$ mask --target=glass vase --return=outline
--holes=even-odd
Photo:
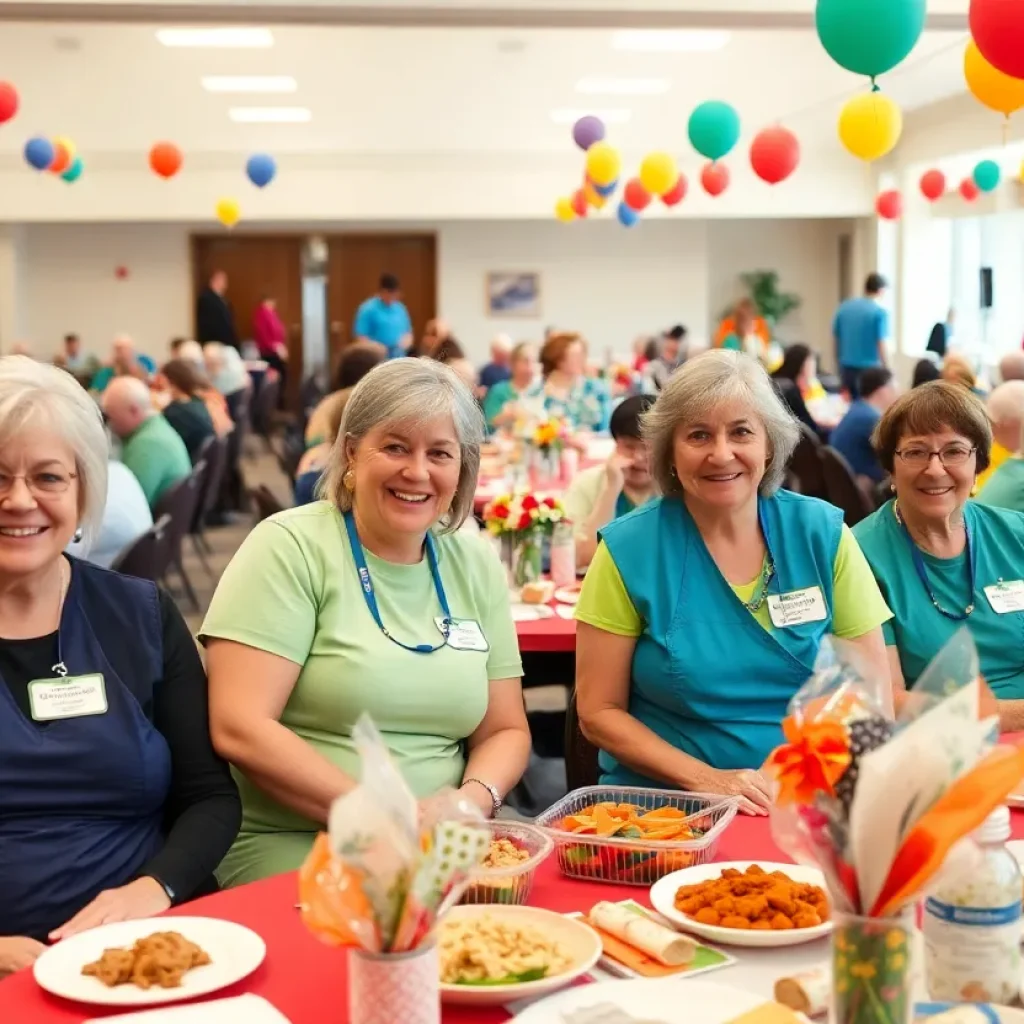
[[[516,540],[513,553],[512,574],[512,582],[514,587],[520,588],[527,583],[539,580],[542,574],[542,537],[538,532],[528,531]]]
[[[833,972],[833,1024],[909,1024],[913,1019],[914,1000],[912,990],[911,952],[913,947],[913,911],[907,911],[899,917],[891,919],[867,918],[835,912],[833,916],[832,956]]]

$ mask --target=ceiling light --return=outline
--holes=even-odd
[[[647,96],[664,94],[670,89],[671,83],[667,78],[619,78],[594,76],[581,79],[576,85],[576,92],[591,95]]]
[[[206,76],[201,79],[202,87],[209,92],[220,93],[289,93],[297,91],[297,81],[289,76],[222,76]]]
[[[710,30],[625,30],[614,33],[612,44],[614,49],[622,51],[645,52],[711,52],[724,48],[730,39],[730,34],[724,31]]]
[[[565,108],[559,108],[551,111],[550,116],[552,121],[559,124],[572,124],[584,116],[596,116],[607,124],[621,124],[630,120],[632,111],[628,109],[612,109],[604,110]]]
[[[231,120],[240,123],[303,123],[311,121],[312,115],[309,109],[301,107],[236,107],[229,110],[229,116]]]
[[[175,28],[158,30],[156,34],[159,42],[168,47],[213,48],[267,48],[273,46],[273,36],[270,30],[266,28],[236,27],[224,28]]]

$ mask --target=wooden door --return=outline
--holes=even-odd
[[[342,349],[353,340],[353,325],[358,305],[378,291],[382,273],[392,273],[400,280],[402,300],[409,310],[414,338],[421,336],[427,321],[436,316],[436,240],[433,234],[346,234],[328,237],[328,293],[330,361],[333,367]]]
[[[213,271],[223,270],[228,276],[227,298],[232,308],[237,336],[243,341],[252,338],[253,315],[265,296],[273,297],[288,334],[288,346],[287,405],[292,409],[298,408],[303,363],[302,316],[302,239],[296,236],[215,235],[211,236],[192,236],[192,255],[195,297],[205,288]]]

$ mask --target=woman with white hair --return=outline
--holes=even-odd
[[[100,525],[107,488],[108,442],[97,405],[64,371],[19,356],[0,359],[0,879],[0,976],[27,965],[43,950],[42,941],[60,939],[103,923],[148,917],[215,887],[212,872],[236,835],[240,816],[238,795],[226,765],[214,753],[208,729],[206,677],[193,640],[176,606],[150,582],[120,575],[64,555],[67,543],[80,534],[87,543]]]
[[[207,647],[214,743],[236,769],[243,800],[243,825],[238,840],[218,872],[222,884],[235,885],[299,867],[326,821],[331,803],[355,785],[360,771],[351,729],[363,711],[370,713],[417,798],[428,798],[444,786],[455,786],[490,816],[525,770],[531,744],[519,685],[522,671],[504,571],[487,544],[458,530],[472,511],[483,433],[482,415],[469,390],[450,369],[433,360],[400,359],[380,364],[361,380],[349,397],[320,489],[323,500],[279,513],[255,528],[223,574],[199,637]]]
[[[720,348],[691,359],[674,374],[643,422],[653,473],[663,496],[605,527],[577,604],[577,702],[582,730],[599,749],[604,784],[656,785],[739,797],[743,812],[766,814],[771,790],[760,769],[772,749],[782,741],[781,725],[790,699],[811,675],[822,639],[830,633],[853,643],[868,666],[886,678],[888,669],[881,625],[891,617],[864,557],[835,506],[780,490],[787,462],[798,442],[800,431],[758,361]]]

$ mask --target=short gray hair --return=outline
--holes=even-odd
[[[84,551],[99,532],[107,500],[107,474],[109,444],[102,417],[96,402],[69,373],[54,366],[42,363],[25,356],[11,355],[0,358],[0,450],[13,437],[35,427],[42,426],[53,429],[74,451],[79,488],[80,518]]]
[[[777,491],[783,483],[787,464],[801,437],[799,425],[777,392],[769,376],[759,362],[748,355],[724,349],[714,349],[695,356],[674,372],[654,405],[643,417],[642,430],[651,450],[652,473],[664,495],[681,495],[684,491],[674,472],[674,436],[680,426],[698,421],[716,406],[731,400],[738,400],[748,403],[765,428],[768,440],[768,460],[759,490],[768,497]]]
[[[352,493],[343,482],[349,466],[348,442],[358,442],[374,429],[384,424],[399,423],[420,423],[439,416],[451,416],[460,446],[460,471],[458,484],[450,509],[441,520],[442,532],[452,532],[458,529],[472,512],[480,462],[480,447],[484,437],[484,422],[481,410],[470,390],[451,368],[432,359],[399,358],[376,365],[355,387],[347,402],[337,438],[331,451],[326,469],[317,491],[319,496],[334,501],[343,512],[352,508]]]

